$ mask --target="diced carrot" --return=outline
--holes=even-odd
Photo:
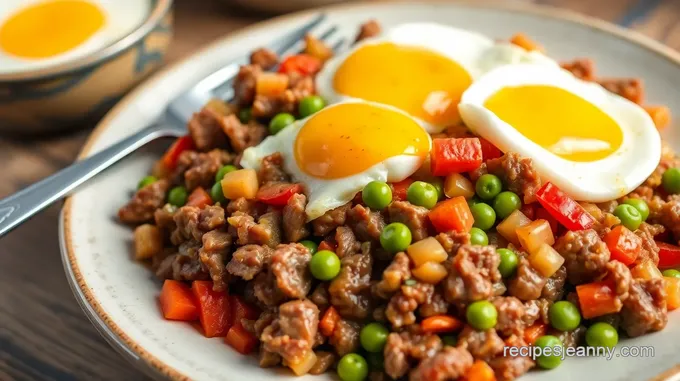
[[[547,325],[541,322],[538,322],[528,327],[524,330],[523,339],[528,344],[534,344],[537,339],[542,336],[547,332]]]
[[[172,170],[176,167],[177,161],[181,153],[187,150],[191,150],[195,148],[195,146],[191,136],[187,135],[177,139],[166,152],[160,161],[163,163],[163,167],[167,170]]]
[[[213,291],[213,283],[210,281],[194,281],[192,285],[192,290],[198,302],[199,310],[199,319],[203,328],[206,337],[226,336],[230,327],[230,315],[229,298],[226,292]]]
[[[576,290],[578,297],[581,311],[584,318],[589,319],[611,313],[619,312],[621,308],[621,304],[617,298],[614,286],[611,282],[605,281],[600,282],[595,282],[576,286]]]
[[[611,260],[617,260],[628,266],[632,265],[637,258],[642,246],[642,239],[621,224],[615,227],[605,235],[604,240],[611,253]]]
[[[680,278],[672,277],[664,277],[666,296],[667,307],[669,311],[677,309],[680,305]]]
[[[473,364],[466,372],[463,378],[466,381],[496,381],[494,370],[485,362],[481,360],[476,360]]]
[[[202,208],[208,205],[212,205],[213,201],[209,194],[201,187],[199,186],[192,191],[188,198],[187,205]]]
[[[330,306],[325,312],[319,324],[319,328],[322,334],[328,337],[332,335],[339,320],[340,320],[340,316],[333,306]]]
[[[424,333],[442,333],[451,332],[455,331],[463,326],[463,323],[459,320],[452,316],[446,315],[440,315],[436,316],[432,316],[425,319],[421,322],[421,328]]]
[[[524,33],[517,33],[511,37],[510,42],[515,45],[520,47],[528,51],[533,51],[544,52],[544,48],[539,44],[531,39]]]
[[[408,178],[396,183],[391,183],[393,200],[400,201],[405,201],[407,198],[407,191],[409,187],[415,180]]]
[[[238,352],[244,355],[247,355],[253,352],[257,345],[258,340],[254,335],[243,328],[240,324],[236,324],[230,328],[225,338],[225,342],[233,348]]]
[[[289,77],[283,74],[265,72],[260,74],[256,78],[256,94],[264,96],[277,96],[281,94],[288,88],[289,82]]]
[[[189,286],[182,282],[168,279],[164,281],[159,300],[164,317],[169,320],[194,321],[199,319],[199,308]]]
[[[648,105],[643,107],[648,114],[649,114],[658,130],[662,130],[669,125],[671,118],[671,112],[668,107],[663,105],[657,106]]]
[[[237,295],[229,295],[230,302],[232,325],[241,325],[243,319],[251,320],[255,320],[260,316],[260,312],[258,308],[253,306],[249,304],[241,297]]]
[[[474,220],[466,199],[462,196],[458,196],[438,203],[428,214],[430,220],[435,228],[439,232],[445,232],[453,230],[459,232],[468,232],[472,227]]]

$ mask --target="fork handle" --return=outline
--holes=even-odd
[[[40,181],[0,201],[0,238],[17,226],[25,221],[57,200],[63,197],[75,188],[148,142],[159,137],[173,135],[159,123],[147,127],[98,153],[79,161]]]

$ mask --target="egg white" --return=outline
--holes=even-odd
[[[151,0],[87,0],[100,7],[105,17],[105,25],[82,44],[62,54],[42,59],[28,59],[14,56],[0,49],[0,73],[6,74],[40,69],[82,58],[107,46],[124,37],[144,22],[150,13],[151,9]],[[44,2],[46,0],[1,0],[0,5],[0,26],[20,10],[32,5]]]
[[[497,43],[485,36],[474,32],[433,23],[407,23],[390,28],[380,35],[354,45],[352,49],[329,60],[318,74],[315,81],[317,93],[330,103],[353,99],[352,97],[336,92],[333,85],[333,79],[336,71],[345,60],[349,56],[362,46],[387,42],[391,42],[398,45],[424,48],[440,54],[456,62],[465,69],[474,81],[486,72],[502,65],[517,63],[530,63],[558,67],[555,61],[536,51],[529,52],[513,44],[502,42]],[[415,118],[429,133],[437,133],[442,131],[448,126],[439,126],[426,122],[419,118]],[[405,75],[417,75],[417,73],[405,73]]]
[[[422,164],[424,160],[416,156],[404,155],[394,156],[374,165],[363,171],[354,175],[337,179],[320,179],[309,175],[302,171],[296,162],[294,152],[295,140],[300,130],[312,116],[295,122],[275,135],[269,136],[258,145],[245,150],[239,164],[245,168],[259,169],[262,158],[279,151],[283,157],[284,168],[292,177],[294,181],[302,183],[305,187],[308,198],[306,212],[308,220],[312,220],[321,216],[327,211],[343,205],[352,200],[357,193],[363,189],[365,185],[372,181],[398,182],[405,179],[415,172]],[[377,107],[388,108],[407,115],[396,108],[376,103],[359,100],[355,100],[329,105],[326,109],[345,103],[369,103]]]
[[[639,186],[657,167],[661,154],[661,138],[650,116],[638,105],[605,89],[598,84],[580,80],[567,71],[562,69],[526,64],[518,64],[497,68],[479,79],[464,93],[459,106],[460,113],[466,125],[473,131],[491,142],[505,152],[512,151],[531,158],[542,178],[548,180],[579,201],[602,202],[621,197]],[[555,155],[527,138],[484,106],[485,100],[503,88],[523,85],[550,85],[569,91],[594,105],[608,115],[621,127],[623,138],[621,146],[609,156],[593,162],[574,162]],[[591,146],[602,143],[598,141],[563,141],[558,149],[569,149],[570,145]]]

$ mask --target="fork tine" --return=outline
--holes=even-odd
[[[307,33],[322,22],[326,18],[326,14],[320,14],[315,18],[307,24],[298,29],[287,34],[282,37],[271,45],[271,48],[276,51],[278,55],[284,55],[284,53],[290,49],[303,39],[306,33]],[[282,45],[277,48],[276,45]]]
[[[339,52],[346,41],[346,39],[344,38],[342,38],[339,40],[334,44],[333,43],[332,50],[336,53],[338,53]]]

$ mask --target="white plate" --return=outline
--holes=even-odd
[[[112,345],[156,375],[163,375],[176,379],[215,380],[267,380],[278,374],[287,378],[291,373],[258,368],[254,359],[240,356],[218,339],[206,339],[187,324],[169,322],[162,319],[156,300],[160,284],[148,270],[131,259],[132,230],[114,221],[117,209],[126,202],[137,181],[148,172],[154,159],[160,156],[164,144],[156,144],[119,164],[81,189],[66,202],[61,221],[62,252],[66,271],[77,298],[90,318]],[[495,38],[506,38],[518,31],[523,31],[545,45],[549,54],[558,59],[590,57],[596,60],[599,73],[609,76],[640,76],[646,81],[649,102],[668,104],[676,115],[680,115],[680,54],[653,41],[603,22],[585,18],[568,12],[532,7],[518,8],[436,3],[380,4],[346,5],[326,9],[332,23],[337,23],[349,38],[353,38],[360,23],[375,16],[384,25],[413,21],[431,21],[477,31]],[[228,36],[186,60],[157,75],[126,98],[101,122],[84,148],[82,155],[90,155],[153,121],[168,100],[229,60],[265,43],[271,38],[301,23],[313,15],[308,12],[275,19]],[[639,380],[653,377],[678,364],[680,349],[680,312],[673,312],[665,330],[620,344],[653,346],[655,352],[652,358],[569,358],[558,368],[549,372],[532,371],[521,380]],[[669,128],[667,138],[680,150],[678,134]]]

